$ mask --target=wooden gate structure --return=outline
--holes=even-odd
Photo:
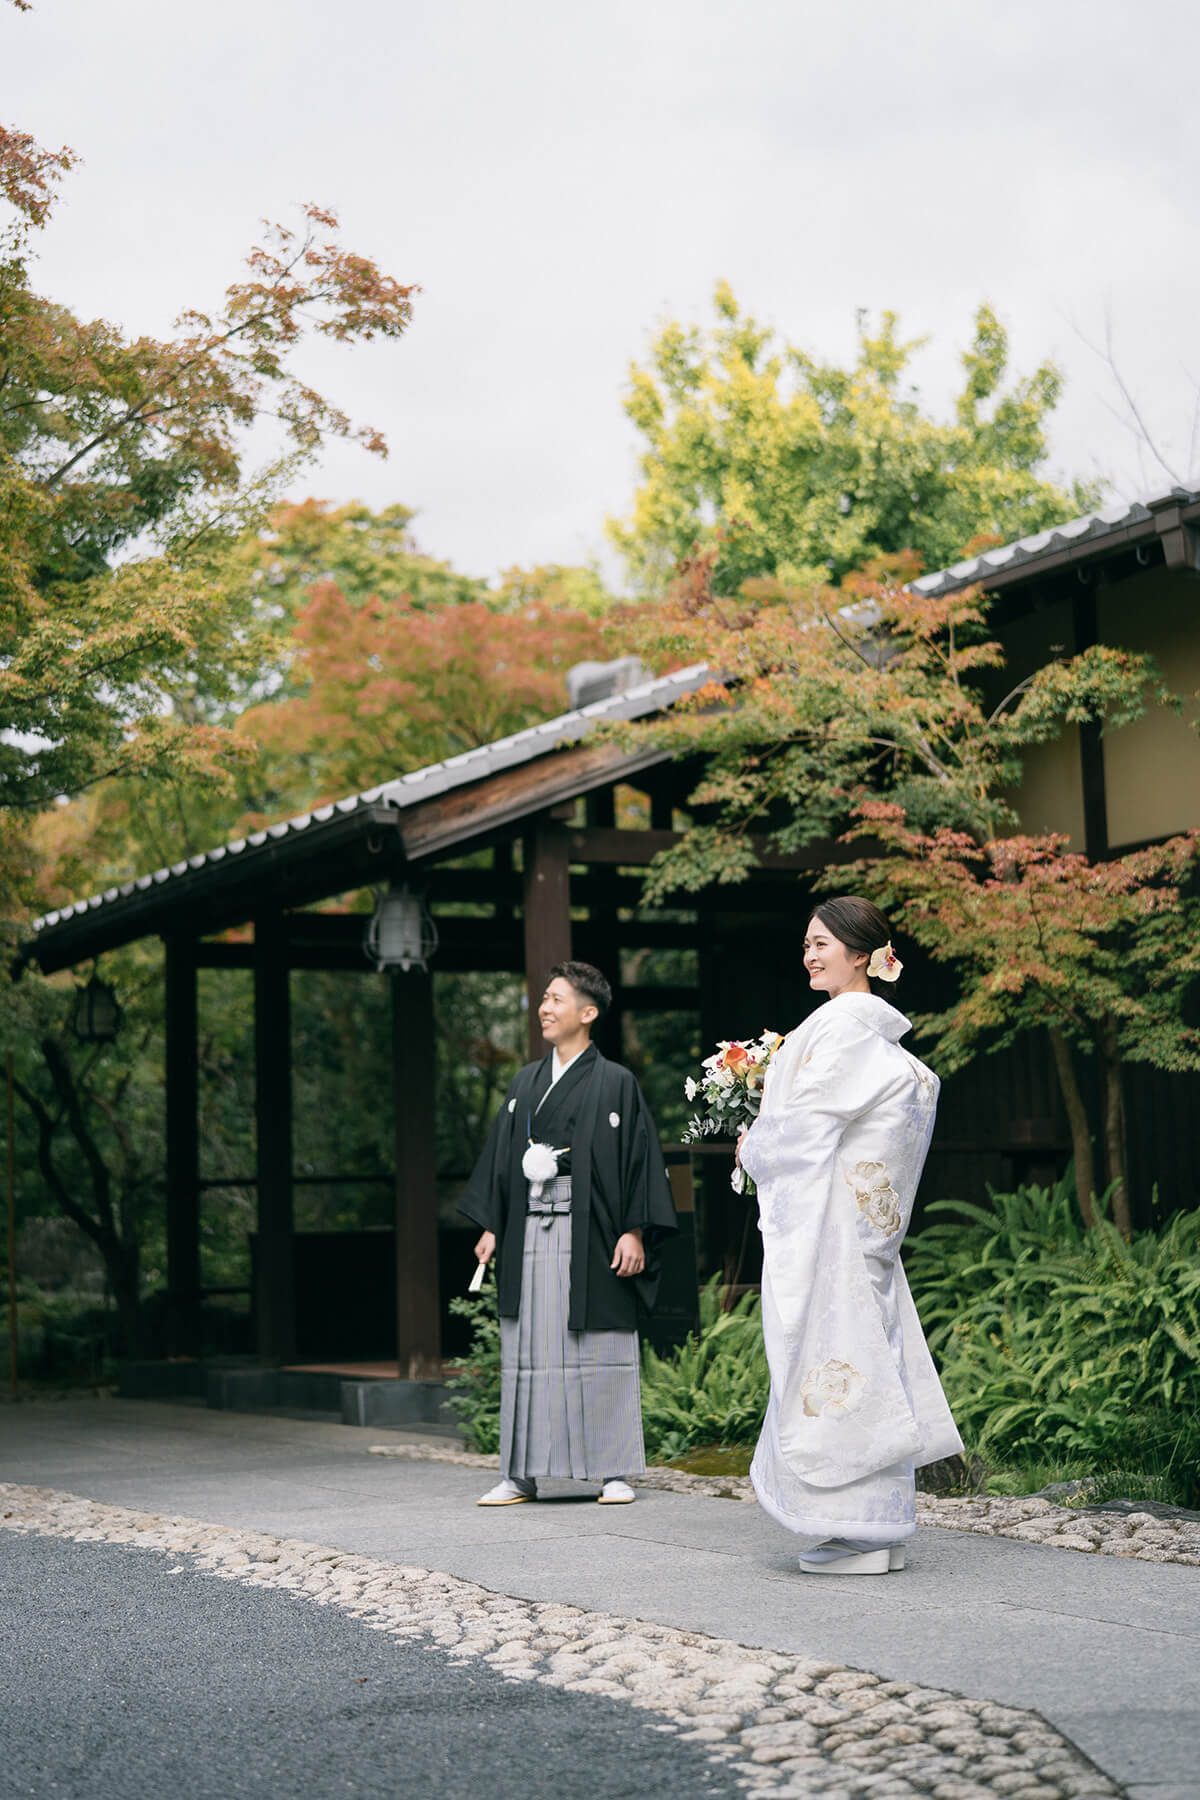
[[[296,1350],[289,988],[291,970],[363,968],[363,916],[310,910],[352,890],[404,879],[424,893],[441,936],[436,968],[523,972],[529,997],[530,1055],[540,1054],[535,1011],[548,967],[574,953],[617,977],[601,1046],[619,1055],[622,1013],[635,1009],[698,1009],[704,1041],[794,1024],[812,1005],[799,957],[809,897],[803,875],[845,854],[831,845],[765,861],[746,883],[690,896],[685,911],[661,917],[642,908],[639,872],[668,843],[698,770],[646,745],[631,753],[593,735],[599,721],[650,717],[709,679],[696,667],[609,696],[554,720],[118,886],[39,920],[29,952],[49,974],[150,934],[165,942],[168,1320],[172,1352],[192,1356],[201,1348],[197,971],[236,966],[253,970],[257,1167],[256,1346],[264,1363],[289,1362]],[[1178,692],[1200,690],[1200,496],[1177,491],[1149,505],[1113,509],[922,579],[918,587],[937,594],[978,581],[998,595],[994,624],[1010,655],[1010,683],[1065,648],[1101,641],[1153,650]],[[1066,830],[1095,857],[1200,825],[1200,743],[1185,721],[1163,714],[1105,738],[1087,727],[1031,754],[1021,798],[1025,828]],[[392,973],[397,1360],[400,1376],[423,1377],[440,1366],[433,1132],[432,975]],[[924,1193],[981,1196],[985,1183],[1053,1175],[1070,1150],[1049,1061],[1040,1044],[1029,1040],[947,1082]],[[1199,1080],[1136,1074],[1129,1102],[1135,1201],[1145,1211],[1151,1169],[1175,1204],[1193,1204],[1200,1181]],[[621,987],[621,951],[639,946],[697,950],[696,988]],[[726,1164],[705,1181],[700,1260],[718,1268],[730,1240],[744,1235],[746,1206],[729,1195]],[[619,825],[615,798],[622,787],[646,796],[642,829]],[[222,934],[251,923],[252,942],[229,942]],[[476,916],[447,910],[471,901]]]

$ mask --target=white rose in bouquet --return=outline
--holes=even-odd
[[[784,1039],[774,1031],[764,1030],[758,1041],[720,1040],[714,1053],[702,1059],[700,1081],[689,1075],[683,1085],[688,1102],[700,1101],[701,1110],[690,1119],[682,1137],[684,1144],[714,1138],[731,1140],[754,1123],[762,1103],[767,1066]],[[731,1174],[732,1189],[739,1194],[753,1195],[756,1191],[754,1181],[738,1166]]]

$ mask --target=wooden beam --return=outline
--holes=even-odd
[[[587,826],[592,827],[605,827],[610,829],[615,827],[615,791],[612,785],[595,790],[586,797],[585,807]]]
[[[651,813],[651,829],[670,832],[673,828],[673,802],[670,793],[656,786],[650,789]]]
[[[292,1163],[292,1115],[290,992],[286,933],[279,913],[260,916],[254,922],[255,941],[254,992],[257,1222],[256,1329],[258,1354],[265,1363],[276,1363],[294,1360],[296,1345]]]
[[[498,925],[492,918],[452,918],[438,921],[440,943],[436,959],[437,969],[520,972],[524,969],[523,937],[519,921]],[[290,969],[374,974],[360,952],[350,947],[328,946],[305,946],[289,950],[288,962]],[[254,969],[255,965],[253,946],[238,944],[210,944],[199,949],[198,967]]]
[[[513,895],[518,883],[513,862],[513,844],[511,839],[502,839],[494,845],[492,853],[492,868],[491,877],[495,916],[498,922],[506,923],[514,918],[515,909]]]
[[[528,1002],[528,1042],[530,1059],[542,1056],[544,1048],[537,1012],[549,969],[556,963],[571,958],[570,888],[567,828],[554,820],[542,819],[524,838],[524,940],[526,987]]]
[[[645,867],[659,853],[676,847],[683,839],[683,834],[672,831],[651,829],[639,830],[587,826],[570,832],[570,861],[575,864]],[[800,873],[848,862],[877,853],[879,846],[872,840],[864,840],[851,846],[826,839],[793,853],[782,854],[768,850],[766,837],[756,835],[750,839],[760,868],[769,872]]]
[[[428,971],[391,972],[395,1165],[395,1212],[397,1359],[400,1378],[415,1379],[435,1377],[441,1373],[440,1341],[434,1063],[434,1024],[432,978]]]
[[[610,1009],[594,1028],[593,1038],[602,1054],[615,1061],[624,1060],[624,1015],[621,954],[618,936],[619,910],[615,889],[621,878],[613,865],[590,870],[584,878],[589,889],[587,925],[573,934],[586,942],[586,950],[577,948],[578,954],[602,971],[610,983],[612,998]],[[588,796],[585,803],[585,816],[588,828],[615,829],[615,789],[611,785]],[[581,897],[576,883],[576,898]]]
[[[196,946],[192,939],[171,937],[165,940],[165,1067],[167,1328],[169,1355],[195,1357],[202,1351],[200,1276],[200,1196],[198,1142],[198,1016]]]
[[[620,751],[615,745],[586,742],[575,747],[558,749],[532,762],[488,775],[477,783],[416,804],[397,814],[406,859],[412,862],[466,849],[532,824],[535,817],[558,805],[668,760],[670,754],[658,748],[632,753]]]

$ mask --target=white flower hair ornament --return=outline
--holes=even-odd
[[[896,981],[902,972],[903,964],[895,954],[890,941],[873,952],[869,960],[866,971],[869,978],[882,980],[890,983]]]

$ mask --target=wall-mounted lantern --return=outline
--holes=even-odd
[[[111,987],[98,977],[93,976],[87,986],[76,990],[72,1022],[77,1038],[86,1043],[109,1043],[117,1037],[123,1018],[123,1012]]]
[[[408,886],[393,884],[377,898],[375,910],[364,937],[364,951],[378,969],[425,970],[438,945],[438,934],[433,920],[421,896],[411,891]]]

